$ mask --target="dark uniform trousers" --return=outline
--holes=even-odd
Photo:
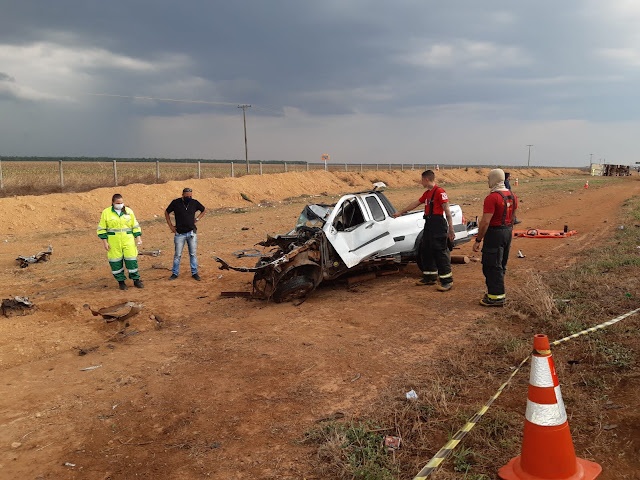
[[[486,284],[490,298],[495,299],[504,298],[505,294],[504,277],[508,260],[512,236],[512,226],[490,226],[484,238],[484,243],[482,251],[482,259],[483,273],[486,280]]]
[[[441,215],[425,216],[425,225],[423,233],[420,268],[422,269],[425,279],[434,281],[439,278],[441,284],[446,285],[453,282],[450,255],[450,251],[447,244],[448,228],[445,218]]]

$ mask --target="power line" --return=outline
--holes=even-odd
[[[238,105],[238,102],[231,103],[229,102],[220,102],[199,100],[179,99],[164,98],[160,97],[140,96],[124,95],[101,93],[88,93],[85,95],[104,97],[121,98],[158,101],[162,102],[185,103],[193,104],[216,105],[234,106]],[[279,114],[284,116],[284,110],[275,106],[269,105],[258,105],[252,104],[251,106],[256,109]]]
[[[197,100],[178,99],[160,98],[156,97],[140,96],[132,96],[112,94],[94,93],[89,93],[86,95],[94,96],[107,97],[124,98],[146,100],[161,101],[166,102],[187,103],[196,104],[219,105],[229,105],[227,106],[237,105],[237,103],[217,102]]]

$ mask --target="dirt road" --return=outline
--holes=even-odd
[[[289,231],[306,198],[221,209],[202,222],[199,243],[202,283],[189,278],[187,258],[183,258],[182,275],[174,282],[167,281],[174,247],[161,211],[136,206],[135,188],[126,187],[125,199],[142,219],[144,249],[162,249],[161,257],[139,257],[146,289],[118,291],[94,232],[100,210],[88,211],[82,206],[94,200],[96,193],[51,195],[52,211],[68,208],[68,221],[52,212],[12,219],[1,250],[2,298],[26,294],[38,307],[32,315],[0,318],[0,368],[3,374],[0,404],[0,478],[78,479],[316,478],[309,467],[310,448],[297,442],[316,420],[336,414],[356,415],[394,378],[454,343],[464,343],[467,325],[488,313],[477,302],[484,292],[480,263],[454,265],[454,289],[447,293],[413,285],[418,272],[415,267],[351,287],[340,282],[317,289],[301,306],[219,297],[220,291],[250,291],[250,275],[217,270],[213,254],[232,260],[232,251],[250,247],[269,233]],[[565,240],[514,239],[514,252],[520,249],[527,257],[510,259],[508,289],[523,288],[521,271],[547,271],[573,263],[581,252],[617,228],[616,217],[626,197],[640,194],[638,177],[602,179],[583,189],[584,177],[538,179],[520,182],[522,227],[562,229],[565,224],[580,234]],[[143,302],[144,308],[123,335],[81,306],[103,307],[125,301]],[[462,205],[467,218],[480,214],[485,182],[447,184],[450,197]],[[50,244],[55,248],[50,261],[19,269],[14,257],[33,254]],[[392,189],[388,195],[396,205],[406,204],[421,194],[418,186]],[[24,197],[4,201],[33,206],[38,214],[45,199]],[[337,193],[341,185],[336,182],[306,193]],[[160,186],[141,188],[145,195],[172,195]],[[272,188],[287,188],[285,184],[253,192],[256,203]],[[455,252],[473,255],[470,243]]]

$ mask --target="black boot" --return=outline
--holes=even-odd
[[[143,284],[142,280],[138,279],[133,281],[134,285],[134,286],[141,289],[144,288],[144,284]]]
[[[119,281],[119,289],[122,290],[127,290],[127,286],[125,282],[126,281]]]

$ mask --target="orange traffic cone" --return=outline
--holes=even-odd
[[[515,186],[518,186],[519,182],[517,177],[516,176],[515,182]]]
[[[551,355],[549,342],[547,336],[539,334],[534,336],[534,350],[532,360],[521,455],[514,458],[497,473],[502,480],[593,480],[603,471],[599,464],[576,457],[553,359]]]
[[[586,181],[585,185],[584,183],[584,188],[587,189],[589,188],[589,181]]]

